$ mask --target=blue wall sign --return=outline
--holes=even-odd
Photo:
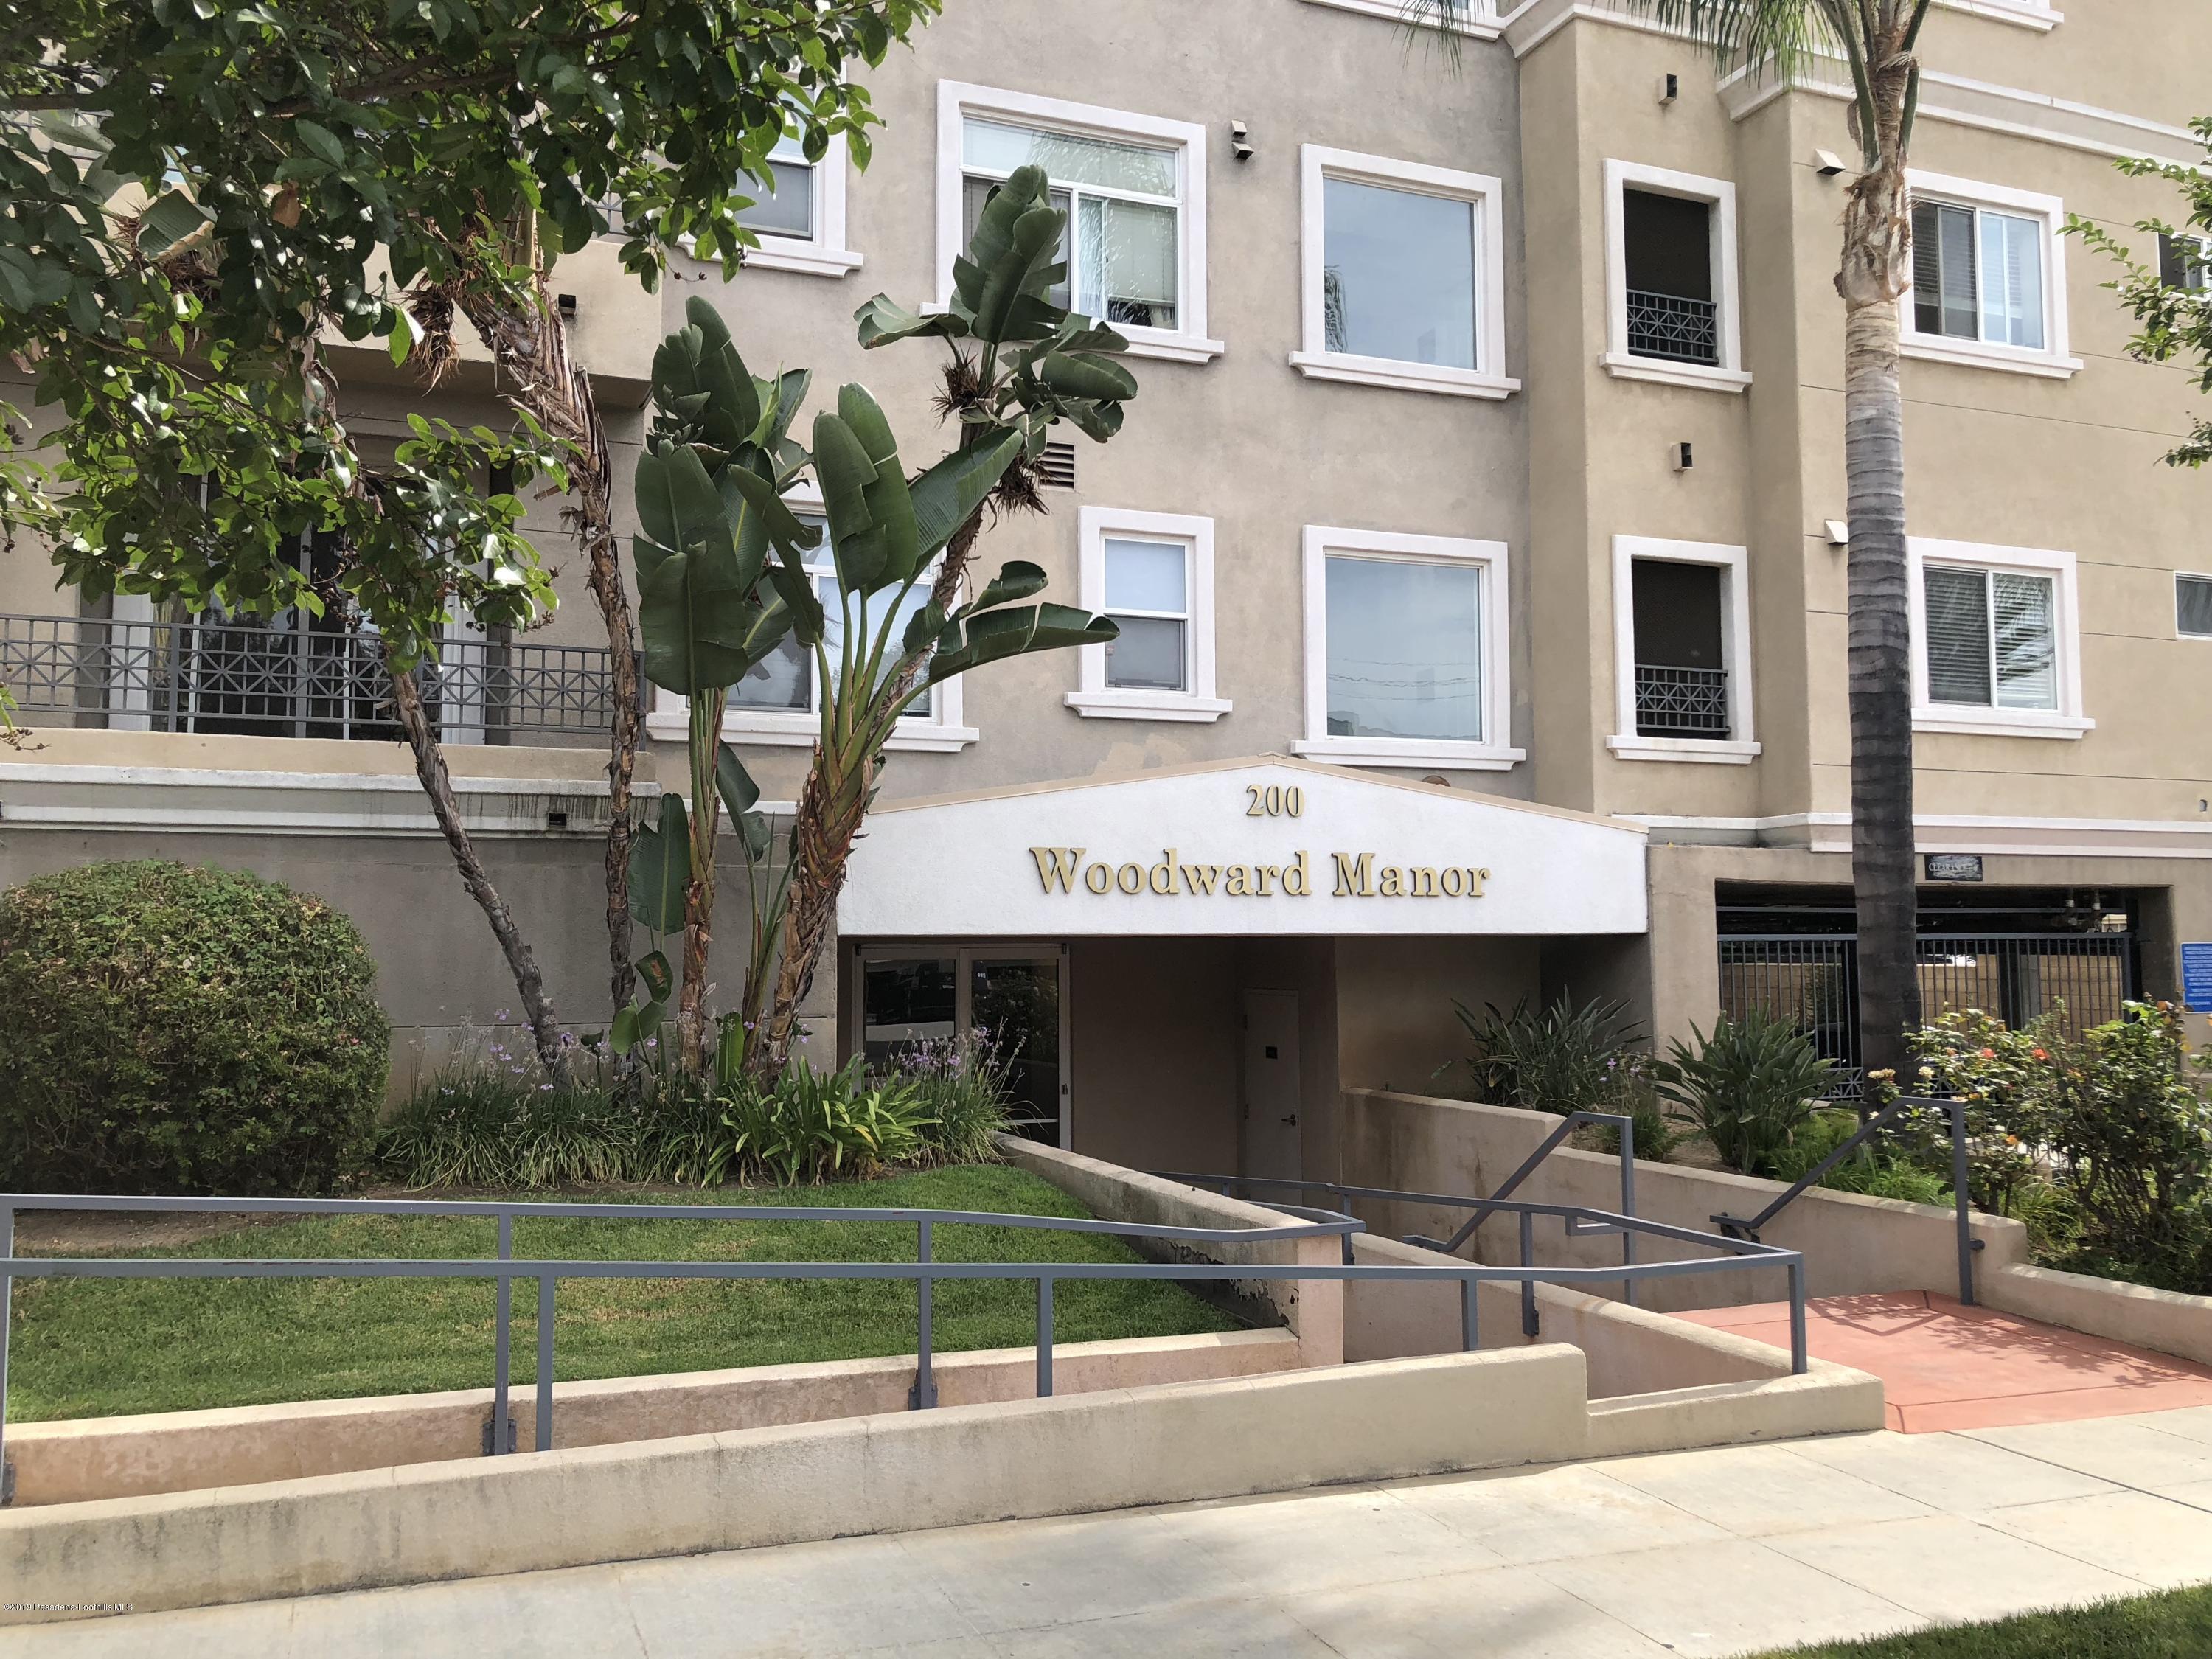
[[[2194,1011],[2212,1012],[2212,942],[2189,942],[2181,945],[2184,1001]]]

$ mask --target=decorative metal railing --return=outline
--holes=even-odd
[[[1628,348],[1630,354],[1705,365],[1719,364],[1716,305],[1713,301],[1631,289],[1626,294]]]
[[[390,682],[375,633],[359,627],[299,625],[294,618],[150,622],[0,614],[0,677],[27,717],[49,724],[125,730],[393,740],[400,735],[393,720]],[[605,733],[611,720],[611,677],[605,647],[454,639],[418,671],[426,708],[448,739],[496,744]]]
[[[1726,670],[1638,664],[1635,670],[1637,730],[1640,735],[1725,739],[1730,735]]]

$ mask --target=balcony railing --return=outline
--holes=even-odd
[[[1638,664],[1635,670],[1637,729],[1639,735],[1725,740],[1730,735],[1726,670]]]
[[[375,635],[360,629],[323,629],[255,619],[149,622],[0,614],[0,678],[33,724],[105,729],[395,741],[401,735],[392,717],[390,683]],[[603,647],[459,639],[418,671],[426,709],[447,741],[496,744],[569,740],[604,735],[611,721],[610,653]]]
[[[1719,364],[1716,306],[1713,301],[1630,289],[1626,295],[1628,349],[1630,354],[1702,365]]]

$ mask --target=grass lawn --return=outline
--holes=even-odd
[[[1992,1623],[1956,1626],[1887,1638],[1789,1649],[1786,1659],[2201,1659],[2212,1653],[2212,1585],[2116,1601],[2078,1609],[2033,1613]],[[1779,1651],[1766,1659],[1785,1659]]]
[[[493,1379],[495,1290],[489,1280],[16,1280],[9,1353],[9,1419],[25,1421],[489,1386]],[[554,1347],[558,1379],[589,1379],[912,1352],[915,1341],[915,1287],[890,1281],[691,1280],[568,1280],[558,1290]],[[520,1219],[514,1226],[517,1257],[821,1261],[915,1260],[911,1224]],[[959,1166],[876,1181],[811,1187],[624,1195],[629,1201],[963,1209],[1069,1218],[1088,1213],[1058,1188],[1009,1166]],[[182,1249],[123,1253],[218,1257],[453,1258],[495,1255],[495,1224],[489,1219],[333,1216],[239,1229]],[[1070,1341],[1237,1329],[1231,1317],[1167,1281],[1066,1281],[1055,1287],[1055,1340]],[[933,1330],[939,1352],[1033,1344],[1036,1296],[1030,1281],[937,1283]],[[942,1261],[1136,1261],[1122,1242],[1105,1236],[945,1225],[933,1231],[933,1255]],[[535,1370],[535,1285],[516,1284],[512,1364],[516,1387],[528,1387]]]

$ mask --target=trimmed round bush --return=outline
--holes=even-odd
[[[364,1166],[383,1100],[389,1060],[390,1023],[374,996],[374,963],[351,921],[326,903],[252,874],[155,861],[97,864],[33,880],[0,894],[0,1190],[289,1196],[324,1193]]]

